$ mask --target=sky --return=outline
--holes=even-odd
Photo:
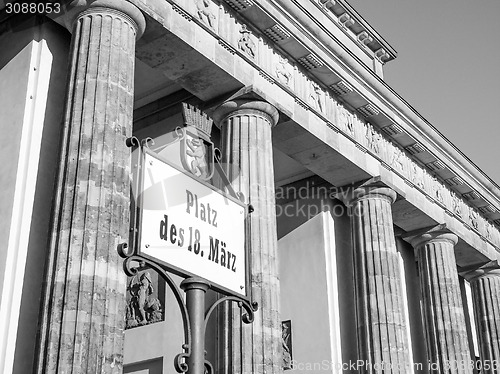
[[[500,0],[348,0],[349,4],[396,50],[399,56],[384,66],[384,80],[400,95],[498,185],[500,184]]]

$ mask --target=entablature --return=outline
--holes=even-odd
[[[214,99],[237,88],[254,84],[268,95],[273,104],[296,115],[292,119],[311,129],[310,120],[321,124],[321,132],[340,132],[360,150],[370,155],[392,173],[396,174],[470,229],[495,246],[500,248],[500,234],[490,223],[500,224],[500,194],[496,185],[493,190],[484,175],[380,79],[345,48],[341,49],[323,29],[314,29],[308,15],[292,7],[290,1],[266,2],[262,0],[198,0],[133,0],[149,17],[150,23],[143,38],[138,43],[138,57],[205,101]],[[151,27],[155,21],[161,26]]]

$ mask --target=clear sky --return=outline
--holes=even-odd
[[[358,12],[398,53],[398,57],[384,66],[384,78],[387,83],[494,181],[500,185],[500,0],[347,0]]]

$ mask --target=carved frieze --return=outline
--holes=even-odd
[[[470,207],[469,208],[469,219],[472,227],[477,230],[479,229],[479,224],[478,220],[479,216],[476,210]]]
[[[242,24],[240,31],[239,29],[240,36],[238,40],[238,49],[253,59],[255,58],[256,54],[256,45],[252,38],[251,32],[250,32],[245,24]]]
[[[259,64],[260,74],[270,81],[278,82],[294,91],[295,101],[307,109],[312,109],[337,131],[339,130],[348,136],[367,151],[377,156],[383,165],[387,165],[454,215],[496,244],[500,245],[500,235],[497,229],[487,222],[483,215],[492,216],[489,207],[480,207],[477,211],[465,204],[463,200],[476,200],[481,198],[474,190],[460,196],[446,187],[426,170],[434,171],[441,175],[446,166],[443,162],[437,160],[429,162],[423,168],[405,153],[413,155],[425,152],[425,148],[416,141],[402,150],[396,144],[406,131],[395,122],[379,130],[358,117],[332,98],[332,92],[340,97],[351,93],[355,90],[346,82],[341,80],[330,85],[331,92],[325,92],[307,70],[318,68],[325,68],[324,63],[319,57],[310,51],[299,59],[287,59],[271,44],[267,45],[266,38],[250,30],[227,4],[240,13],[255,4],[250,0],[226,0],[219,4],[210,0],[193,0],[189,6],[190,16],[174,3],[173,8],[188,19],[192,17],[197,19],[218,34],[219,43],[233,53],[239,51],[254,62]],[[278,43],[293,36],[279,24],[275,24],[262,32],[273,42]],[[380,110],[372,103],[356,108],[357,112],[366,117],[378,115]],[[447,179],[446,183],[453,187],[465,183],[462,178],[457,176]],[[342,14],[338,20],[349,28],[351,21],[349,14]],[[359,41],[365,44],[370,42],[370,35],[362,32],[357,34]],[[374,53],[382,61],[387,60],[387,52],[381,48]],[[324,4],[334,3],[329,1],[317,0]]]
[[[291,87],[292,74],[289,62],[283,57],[282,56],[278,56],[278,60],[275,66],[275,75],[278,81],[285,85],[289,87]]]
[[[367,124],[366,127],[366,134],[365,136],[367,144],[367,148],[371,150],[377,154],[379,154],[380,150],[381,136],[373,127],[371,124]]]
[[[443,185],[439,182],[435,176],[432,177],[431,189],[432,187],[431,195],[435,200],[442,204],[444,204]]]
[[[420,189],[423,190],[425,189],[424,179],[424,175],[423,171],[417,164],[413,163],[411,163],[412,167],[411,168],[411,179],[412,183]]]
[[[336,103],[337,108],[338,122],[340,126],[344,131],[345,132],[352,137],[354,137],[354,133],[353,118],[352,114],[348,111],[343,106],[338,103]]]
[[[392,168],[400,172],[401,173],[405,170],[404,166],[405,156],[403,151],[397,147],[393,147],[392,150],[391,158],[389,164]]]
[[[216,12],[212,8],[216,6],[209,0],[196,0],[195,4],[196,6],[196,11],[199,19],[206,25],[215,31],[215,26],[217,22]]]
[[[452,193],[452,212],[457,215],[457,216],[462,217],[463,211],[462,213],[462,208],[461,201],[457,195],[458,194]]]
[[[309,102],[310,105],[316,110],[322,113],[324,112],[324,94],[321,88],[316,82],[312,81],[310,81]]]

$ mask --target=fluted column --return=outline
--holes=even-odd
[[[454,251],[454,247],[458,240],[457,235],[441,230],[432,230],[413,237],[409,240],[416,250],[420,282],[427,351],[430,364],[430,372],[444,374],[472,373],[470,362],[471,358],[469,349],[466,325]]]
[[[470,280],[473,299],[477,333],[480,350],[480,357],[482,364],[482,374],[496,374],[500,372],[500,268],[496,263],[495,266],[490,268],[486,267],[477,271],[475,277]]]
[[[405,320],[400,263],[396,247],[393,225],[391,204],[396,200],[396,194],[391,188],[366,186],[358,188],[353,191],[353,196],[348,203],[350,208],[354,250],[355,280],[357,315],[358,358],[366,362],[364,366],[360,368],[362,373],[407,373],[410,365],[407,328]]]
[[[241,325],[240,316],[232,316],[232,352],[226,362],[229,367],[223,369],[233,373],[260,373],[273,374],[281,371],[281,328],[279,318],[279,286],[277,256],[277,241],[271,130],[278,120],[278,111],[268,103],[257,101],[234,100],[225,103],[215,111],[214,120],[221,129],[222,147],[223,154],[222,161],[234,189],[243,193],[246,202],[252,205],[254,209],[250,216],[250,230],[249,234],[251,270],[252,299],[260,304],[254,322],[250,325]],[[242,345],[240,353],[240,340]]]
[[[117,252],[117,243],[128,241],[130,197],[130,150],[124,145],[132,130],[135,41],[144,31],[145,21],[143,15],[136,7],[124,0],[109,0],[87,1],[79,0],[70,4],[66,10],[67,24],[72,31],[72,43],[57,189],[55,199],[53,227],[39,341],[38,373],[121,373],[125,306],[126,281]]]

